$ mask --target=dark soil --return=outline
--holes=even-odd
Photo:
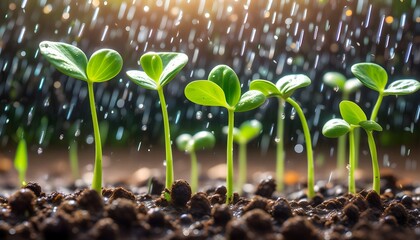
[[[75,190],[71,195],[57,192],[44,193],[38,183],[31,183],[7,197],[0,195],[0,239],[60,239],[240,239],[285,239],[290,240],[315,239],[370,239],[374,240],[393,239],[415,240],[420,238],[420,188],[411,186],[397,186],[395,181],[388,181],[384,178],[383,194],[379,195],[373,191],[362,190],[356,194],[339,194],[346,191],[330,184],[317,183],[318,194],[312,199],[308,199],[303,191],[293,191],[286,196],[276,196],[275,183],[272,179],[263,180],[257,187],[255,193],[246,193],[241,197],[235,193],[233,204],[225,205],[226,188],[222,186],[193,194],[188,183],[183,180],[175,181],[170,193],[172,201],[168,203],[161,194],[156,194],[156,189],[162,190],[162,184],[155,180],[151,182],[157,186],[154,190],[148,188],[151,194],[138,194],[145,189],[124,187],[104,188],[101,195],[90,189]]]

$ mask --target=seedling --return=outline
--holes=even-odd
[[[372,120],[368,120],[362,109],[354,102],[343,100],[339,106],[341,116],[342,114],[343,119],[339,119],[337,118],[329,120],[323,127],[322,132],[326,137],[334,138],[343,136],[349,132],[349,170],[348,187],[350,193],[356,193],[356,189],[354,176],[355,164],[355,150],[354,129],[361,127],[366,131],[368,138],[368,143],[371,155],[373,174],[373,190],[380,194],[380,178],[379,165],[377,159],[377,154],[376,145],[373,136],[373,131],[382,131],[382,128],[379,124]]]
[[[237,184],[237,190],[241,195],[243,185],[246,183],[247,177],[247,145],[249,141],[250,141],[259,135],[262,129],[262,125],[259,121],[254,119],[254,120],[245,121],[241,124],[239,128],[233,128],[233,139],[239,146],[239,152],[238,159],[239,159],[238,166],[239,170]],[[224,126],[223,131],[227,134],[229,128]]]
[[[342,100],[349,100],[350,95],[359,89],[363,84],[356,78],[347,79],[343,74],[336,72],[327,72],[323,77],[323,81],[325,85],[332,87],[337,93],[338,91],[342,92]],[[337,153],[337,172],[339,177],[344,176],[345,164],[346,145],[347,139],[344,135],[338,138]],[[359,129],[354,129],[355,141],[355,161],[357,166],[358,161],[360,141],[360,133]]]
[[[18,132],[19,141],[18,143],[14,161],[14,166],[18,173],[19,179],[21,186],[25,186],[26,184],[26,174],[28,162],[27,146],[23,130],[19,127]]]
[[[178,136],[176,140],[176,144],[179,150],[184,151],[189,154],[190,154],[191,158],[191,170],[190,183],[191,189],[193,193],[197,192],[198,186],[198,175],[199,171],[196,153],[196,150],[205,149],[210,149],[214,147],[215,143],[215,138],[213,134],[207,131],[200,131],[192,136],[189,134],[182,134]]]
[[[119,53],[111,49],[101,49],[93,53],[89,60],[87,58],[84,52],[80,49],[69,44],[58,42],[43,41],[39,45],[41,54],[59,71],[68,76],[81,80],[86,81],[88,86],[89,101],[93,127],[95,147],[95,160],[92,184],[92,189],[96,190],[99,194],[101,192],[102,182],[102,150],[101,139],[97,116],[94,95],[94,91],[93,84],[107,81],[113,78],[119,73],[122,68],[123,61]]]
[[[367,87],[373,90],[378,92],[378,97],[374,107],[371,113],[370,120],[376,121],[380,106],[382,102],[384,96],[394,95],[397,96],[412,94],[420,89],[420,84],[417,80],[411,79],[396,80],[390,84],[385,88],[387,84],[388,80],[388,75],[385,69],[379,65],[374,63],[359,63],[352,66],[351,69],[352,73]]]
[[[291,96],[294,92],[296,90],[310,85],[311,81],[307,76],[300,74],[293,74],[291,75],[287,75],[279,79],[275,85],[273,83],[266,80],[255,80],[250,83],[250,89],[259,90],[267,97],[277,97],[281,104],[281,100],[288,102],[296,110],[301,122],[305,139],[307,151],[307,155],[308,173],[307,172],[308,197],[311,198],[315,196],[314,185],[314,166],[312,146],[311,136],[307,122],[302,109],[296,101],[291,98]],[[277,162],[276,173],[277,185],[280,185],[279,190],[283,190],[284,180],[284,160],[281,156],[282,154],[278,148],[277,153]],[[281,137],[283,136],[277,136],[277,138]]]
[[[141,56],[140,60],[140,64],[144,71],[132,70],[125,72],[131,80],[138,85],[146,89],[158,91],[161,108],[164,127],[166,162],[166,180],[165,187],[170,190],[174,180],[172,151],[171,144],[169,120],[166,103],[163,90],[163,87],[169,83],[181,70],[187,63],[188,59],[187,55],[180,53],[163,52],[161,53],[149,52]],[[168,202],[171,200],[169,193],[165,193],[165,198]]]
[[[185,96],[192,102],[205,106],[217,106],[226,108],[228,113],[227,155],[227,165],[226,186],[227,190],[226,203],[231,203],[233,199],[233,143],[234,113],[237,112],[245,112],[256,108],[264,102],[266,98],[260,91],[254,90],[250,90],[241,95],[241,89],[239,80],[235,72],[229,67],[225,65],[218,65],[211,71],[207,80],[197,80],[188,84],[185,89]]]

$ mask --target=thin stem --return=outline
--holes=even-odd
[[[193,150],[189,152],[191,157],[191,173],[190,178],[191,189],[192,193],[196,193],[197,192],[198,184],[198,166],[196,154],[194,150]]]
[[[380,194],[380,174],[378,161],[377,156],[377,151],[375,142],[372,131],[366,131],[368,137],[368,141],[371,157],[372,162],[373,178],[373,190]]]
[[[158,88],[158,93],[161,106],[162,115],[164,127],[165,142],[166,164],[166,181],[165,186],[167,189],[171,189],[172,184],[174,180],[172,151],[171,144],[170,132],[169,121],[166,103],[164,96],[163,90],[162,88]],[[168,202],[171,199],[169,194],[165,192],[165,198]]]
[[[227,190],[226,201],[227,204],[231,203],[233,199],[233,138],[234,118],[234,110],[228,109],[228,124],[227,145],[227,165],[226,186]]]
[[[354,176],[355,168],[355,144],[354,133],[354,129],[351,129],[349,132],[349,168],[350,166],[349,172],[348,185],[348,189],[349,193],[355,194],[356,193],[355,180]]]
[[[279,98],[278,114],[277,119],[277,130],[276,141],[275,141],[277,146],[276,153],[276,168],[277,190],[278,192],[282,192],[284,188],[284,168],[285,162],[284,164],[285,159],[284,142],[284,107],[285,101],[281,98]]]
[[[358,169],[359,162],[360,150],[360,134],[361,136],[360,130],[361,130],[360,128],[356,128],[355,130],[354,128],[355,145],[355,156],[354,154],[355,162],[355,169]]]
[[[381,104],[383,99],[383,93],[380,92],[377,100],[371,114],[370,120],[376,121],[377,115]]]
[[[312,142],[310,133],[308,125],[306,119],[302,110],[298,103],[293,100],[294,99],[288,98],[285,100],[292,105],[295,109],[300,119],[302,126],[304,134],[307,151],[307,159],[308,171],[307,175],[308,195],[309,198],[313,198],[315,196],[314,183],[314,162],[313,157]]]
[[[247,154],[246,149],[247,145],[246,142],[241,142],[243,143],[239,143],[239,175],[238,177],[237,188],[240,195],[242,193],[242,189],[247,179]]]
[[[95,103],[95,99],[93,86],[93,82],[88,81],[88,86],[89,100],[91,112],[93,128],[94,133],[95,151],[95,157],[94,170],[92,184],[92,189],[96,190],[99,194],[101,193],[102,183],[102,149],[101,140],[98,122]]]
[[[347,140],[346,136],[341,136],[338,138],[337,155],[337,173],[339,178],[341,179],[344,177],[345,169],[345,164],[346,146]]]
[[[69,148],[69,156],[71,168],[72,175],[74,179],[75,180],[79,178],[78,161],[78,155],[77,157],[78,150],[77,145],[77,141],[71,141]]]

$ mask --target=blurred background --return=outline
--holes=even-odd
[[[127,148],[137,151],[163,145],[162,119],[157,92],[143,89],[128,80],[125,70],[140,69],[138,62],[141,55],[148,51],[174,51],[186,53],[189,57],[189,63],[165,89],[173,139],[185,131],[191,133],[205,129],[214,132],[221,147],[225,146],[225,137],[220,129],[228,123],[225,109],[195,105],[186,99],[183,91],[186,84],[193,80],[206,78],[211,69],[218,64],[230,65],[239,76],[243,91],[248,90],[250,80],[258,79],[274,81],[287,74],[300,73],[308,75],[313,82],[310,86],[295,93],[293,97],[302,105],[312,133],[314,148],[333,156],[336,140],[326,139],[320,132],[324,123],[333,116],[339,116],[338,105],[341,99],[341,92],[322,83],[322,76],[329,71],[337,71],[352,79],[350,68],[354,63],[366,61],[378,63],[387,70],[390,82],[408,77],[420,80],[420,2],[416,0],[263,0],[133,0],[129,1],[107,0],[23,0],[19,1],[1,0],[0,8],[0,153],[13,156],[18,139],[16,133],[18,128],[24,129],[31,153],[40,155],[47,149],[66,149],[71,141],[77,141],[81,149],[93,147],[93,134],[85,82],[70,78],[58,72],[39,53],[38,45],[42,40],[61,41],[75,45],[85,51],[88,58],[94,51],[105,47],[117,50],[125,60],[123,70],[115,79],[95,85],[96,101],[104,146]],[[416,93],[409,96],[385,98],[378,117],[385,131],[377,135],[378,146],[392,149],[403,159],[411,158],[410,154],[420,154],[413,149],[420,147],[419,117],[420,113],[420,94]],[[277,99],[270,99],[262,107],[250,112],[236,114],[235,124],[254,118],[263,122],[263,133],[249,145],[263,153],[274,149]],[[285,117],[286,122],[285,143],[295,152],[302,153],[304,144],[300,121],[288,104]],[[376,100],[377,93],[364,87],[351,96],[369,115]]]

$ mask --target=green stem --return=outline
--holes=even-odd
[[[355,166],[355,146],[354,129],[352,128],[349,132],[349,165],[350,169],[349,170],[348,185],[348,189],[349,193],[355,194],[356,193],[355,180],[354,176]]]
[[[93,86],[93,82],[88,81],[87,84],[88,84],[89,100],[92,118],[93,129],[94,133],[95,151],[95,157],[94,170],[92,184],[92,188],[100,194],[101,194],[102,182],[102,149],[101,140],[98,122],[95,103],[95,99]]]
[[[284,164],[285,159],[284,142],[284,103],[285,103],[283,99],[279,98],[278,114],[277,119],[277,128],[276,143],[277,147],[276,152],[276,168],[277,190],[278,192],[282,192],[284,188],[284,168],[285,162]]]
[[[358,169],[359,160],[360,152],[360,130],[361,130],[360,128],[356,128],[355,130],[354,128],[355,145],[355,156],[354,154],[355,162],[355,169]]]
[[[190,178],[191,189],[193,194],[197,192],[198,184],[198,166],[196,154],[194,150],[193,150],[189,152],[191,157],[191,174]]]
[[[312,146],[312,142],[310,133],[308,125],[306,119],[302,110],[298,103],[293,100],[294,99],[288,98],[285,100],[292,105],[295,109],[300,119],[302,126],[304,134],[307,151],[307,161],[308,169],[307,177],[308,197],[312,199],[315,195],[314,184],[314,164]]]
[[[247,154],[246,149],[247,145],[246,142],[241,142],[243,143],[239,143],[239,175],[238,177],[237,188],[240,195],[242,193],[242,189],[247,179]]]
[[[226,201],[227,204],[231,203],[233,199],[233,138],[234,118],[234,110],[228,109],[228,124],[227,145],[227,165],[226,186],[227,190]]]
[[[338,138],[337,157],[337,173],[339,178],[342,179],[344,176],[345,170],[345,166],[346,144],[347,140],[346,136],[341,136]]]
[[[371,157],[372,162],[373,178],[373,190],[380,194],[380,174],[378,161],[377,156],[377,151],[375,142],[372,131],[366,131],[368,137],[368,141]]]
[[[79,178],[78,163],[78,157],[77,155],[78,151],[77,146],[77,142],[75,141],[71,141],[69,148],[69,156],[70,160],[71,170],[74,180],[78,179]]]
[[[165,186],[167,189],[171,189],[172,184],[174,180],[172,152],[171,143],[170,132],[169,121],[166,103],[164,96],[163,90],[162,88],[158,88],[158,93],[161,106],[163,122],[164,126],[165,143],[166,163],[166,182]],[[169,201],[171,200],[170,195],[169,193],[165,193],[165,198],[168,202]]]
[[[383,99],[383,93],[380,92],[377,100],[371,114],[370,120],[376,121],[377,115],[381,104]]]

